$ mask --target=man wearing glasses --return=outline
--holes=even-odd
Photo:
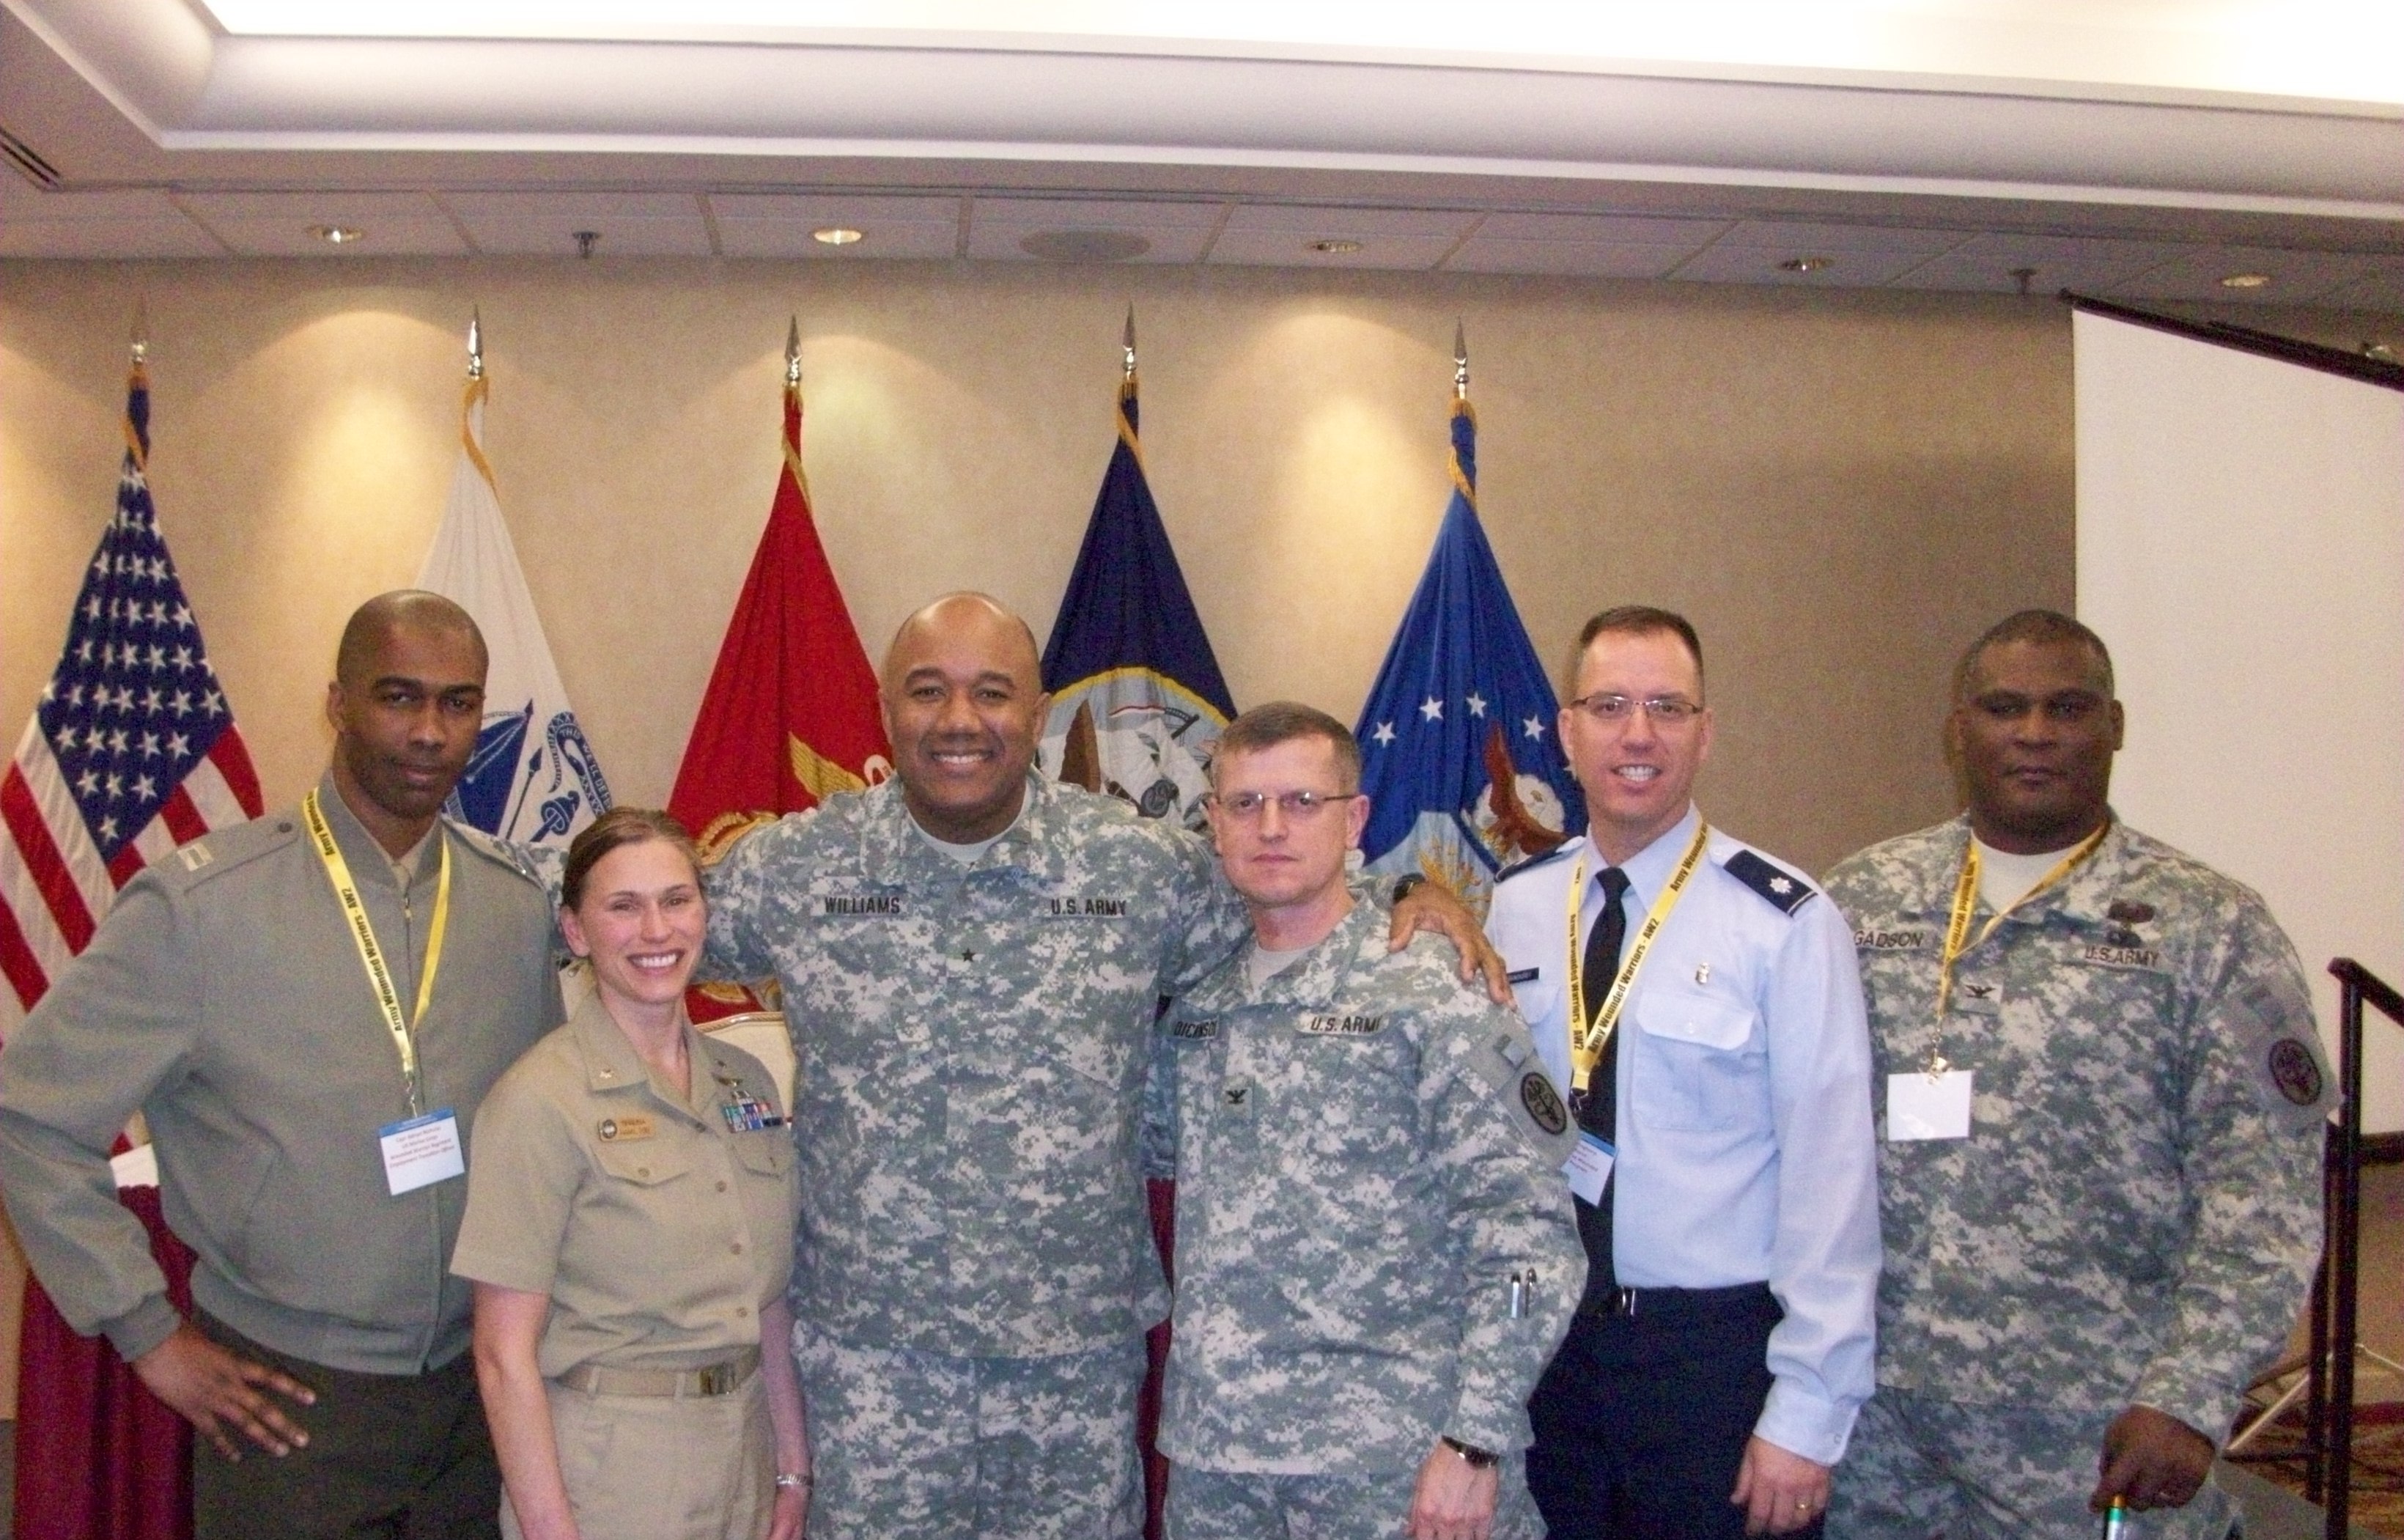
[[[1166,1518],[1179,1540],[1298,1534],[1530,1540],[1542,1531],[1523,1478],[1527,1398],[1578,1296],[1585,1263],[1558,1169],[1574,1139],[1566,1110],[1516,1016],[1459,979],[1447,945],[1426,942],[1391,951],[1384,915],[1347,888],[1347,860],[1366,820],[1357,743],[1341,722],[1311,707],[1279,702],[1243,714],[1218,739],[1207,807],[1223,869],[1252,922],[1250,943],[1179,1000],[1167,1019],[1148,1110],[1148,1135],[1174,1150],[1180,1181],[1175,1325],[1160,1443],[1175,1465]]]
[[[1570,1333],[1533,1395],[1530,1481],[1552,1534],[1564,1540],[1786,1534],[1817,1527],[1857,1411],[1872,1392],[1873,1317],[1880,1253],[1867,1035],[1850,930],[1836,907],[1797,873],[1705,824],[1689,793],[1712,742],[1698,638],[1685,619],[1663,609],[1627,606],[1599,613],[1584,626],[1559,732],[1586,804],[1589,833],[1500,879],[1488,922],[1540,1055],[1570,1090],[1580,1138],[1567,1167],[1590,1268]]]

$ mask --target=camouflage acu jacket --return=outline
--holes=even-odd
[[[723,977],[777,976],[799,1061],[793,1110],[802,1192],[792,1299],[798,1314],[845,1342],[971,1356],[1041,1356],[1123,1339],[1166,1314],[1166,1292],[1146,1214],[1136,1134],[1157,1000],[1196,958],[1214,962],[1240,939],[1243,917],[1198,837],[1144,820],[1117,801],[1031,777],[1022,818],[970,867],[936,849],[915,832],[895,783],[830,799],[814,817],[790,817],[743,840],[710,877],[709,966]]]
[[[1957,1400],[2098,1412],[2142,1401],[2218,1438],[2231,1421],[2243,1383],[2280,1349],[2299,1309],[2319,1244],[2320,1160],[2327,1084],[2304,982],[2294,950],[2253,891],[2117,821],[2093,855],[2055,889],[2026,902],[1959,961],[1945,1021],[1935,1018],[1944,930],[1970,833],[1959,819],[1866,849],[1829,874],[1826,889],[1852,919],[1869,1010],[1882,1134],[1888,1074],[1922,1070],[1934,1049],[1976,1078],[1970,1139],[1880,1144],[1881,1211],[1886,1250],[1879,1317],[1879,1382]],[[1980,903],[1972,936],[1992,913]]]
[[[1177,1303],[1161,1447],[1180,1463],[1226,1472],[1352,1475],[1413,1472],[1444,1433],[1486,1449],[1517,1449],[1530,1442],[1524,1402],[1565,1329],[1584,1284],[1585,1260],[1561,1166],[1575,1134],[1516,1015],[1460,982],[1450,947],[1433,937],[1390,955],[1385,912],[1363,903],[1319,946],[1254,990],[1239,955],[1172,1007],[1152,1105],[1178,1155]],[[1523,1279],[1523,1314],[1512,1315],[1513,1276]]]

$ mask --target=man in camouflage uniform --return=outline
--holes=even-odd
[[[2317,1251],[2325,1075],[2304,981],[2293,949],[2253,891],[2113,819],[2105,795],[2124,721],[2103,642],[2066,615],[2025,610],[1982,636],[1958,666],[1948,740],[1969,791],[1967,816],[1867,849],[1830,873],[1827,887],[1855,923],[1877,1059],[1885,1266],[1879,1300],[1878,1391],[1838,1472],[1828,1532],[1865,1538],[2088,1536],[2113,1497],[2127,1501],[2135,1535],[2225,1537],[2233,1508],[2205,1478],[2249,1378],[2278,1351],[2293,1323]]]
[[[953,595],[912,616],[888,650],[881,682],[896,778],[746,837],[711,875],[710,968],[722,977],[777,976],[800,1065],[793,1106],[803,1190],[792,1295],[814,1456],[810,1533],[820,1537],[1129,1536],[1140,1530],[1140,1491],[1133,1431],[1146,1329],[1166,1315],[1167,1295],[1147,1219],[1136,1131],[1158,997],[1237,945],[1243,918],[1196,836],[1139,819],[1123,803],[1031,775],[1046,706],[1034,640],[1024,622],[984,595]]]
[[[1566,1110],[1516,1015],[1463,986],[1435,945],[1389,952],[1382,916],[1347,890],[1346,861],[1366,819],[1356,742],[1341,722],[1307,707],[1281,702],[1245,713],[1223,732],[1211,763],[1210,820],[1226,875],[1251,912],[1252,941],[1179,1001],[1170,1015],[1153,1101],[1180,1174],[1177,1307],[1161,1446],[1174,1463],[1167,1517],[1172,1540],[1288,1535],[1463,1540],[1541,1533],[1521,1456],[1530,1437],[1525,1402],[1579,1297],[1586,1266],[1561,1165],[1573,1141]]]

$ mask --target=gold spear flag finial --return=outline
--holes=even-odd
[[[483,367],[482,349],[480,307],[471,307],[471,319],[467,340],[468,358],[468,376],[471,381],[482,378]]]
[[[1467,399],[1469,385],[1468,354],[1465,343],[1465,328],[1462,322],[1457,319],[1454,350],[1456,399],[1463,400]]]
[[[130,340],[131,361],[138,365],[147,361],[147,297],[137,295]]]
[[[796,314],[790,318],[786,356],[786,382],[789,388],[797,388],[802,379],[801,354],[801,343],[798,327],[798,317]]]
[[[1123,363],[1124,378],[1131,379],[1135,376],[1137,366],[1135,315],[1134,307],[1130,304],[1126,315],[1123,337]]]

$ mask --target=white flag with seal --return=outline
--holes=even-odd
[[[451,817],[509,842],[564,847],[610,804],[607,782],[566,695],[502,515],[491,469],[480,443],[488,381],[473,370],[462,402],[461,446],[443,520],[418,578],[418,587],[450,597],[474,616],[490,651],[484,719],[473,756],[445,809]]]

